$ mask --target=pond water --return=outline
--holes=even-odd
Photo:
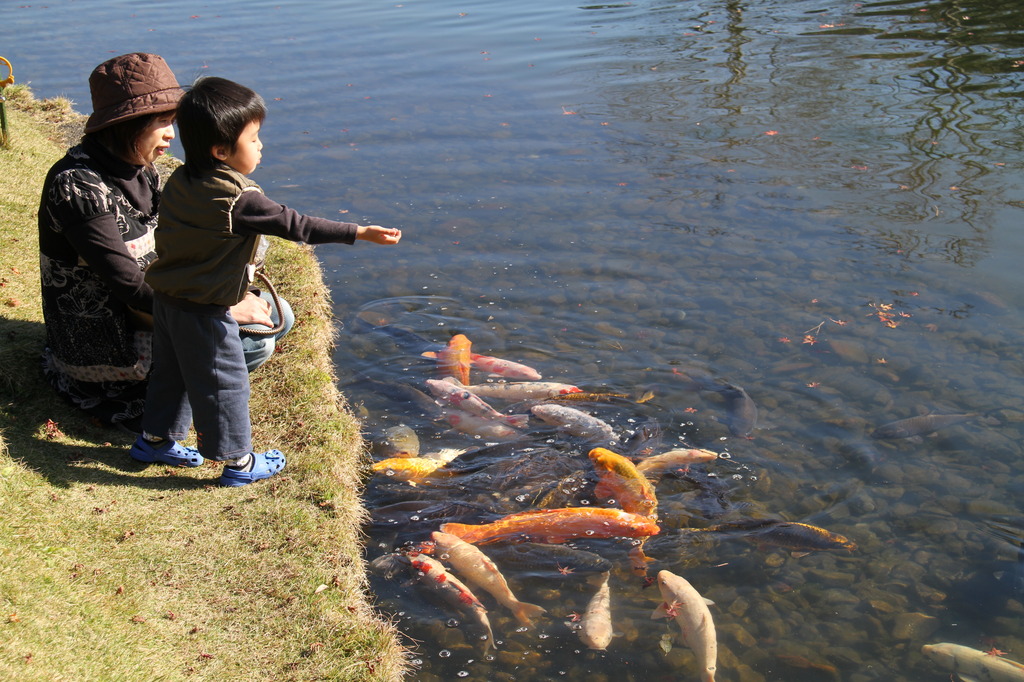
[[[1022,288],[1024,17],[1012,0],[841,2],[834,0],[639,0],[598,4],[524,2],[94,2],[56,1],[5,7],[5,55],[40,97],[66,94],[88,112],[87,73],[110,55],[141,49],[164,54],[183,83],[208,72],[252,85],[269,101],[263,165],[253,175],[271,197],[311,214],[402,228],[400,246],[318,246],[340,323],[336,362],[341,385],[374,443],[400,423],[415,429],[423,454],[449,448],[468,451],[416,487],[380,473],[367,480],[366,505],[379,511],[368,531],[368,559],[426,540],[447,519],[480,522],[540,506],[605,507],[587,453],[596,443],[531,420],[518,436],[500,443],[454,431],[409,391],[440,375],[418,339],[439,345],[463,333],[476,353],[524,363],[549,380],[627,397],[573,405],[610,423],[625,455],[695,446],[723,455],[656,480],[660,533],[646,542],[649,578],[666,569],[684,577],[708,600],[718,634],[718,681],[947,680],[950,673],[921,655],[922,644],[950,641],[1024,661],[1024,571],[1021,567]],[[588,649],[575,631],[596,588],[582,560],[571,573],[566,557],[500,565],[510,548],[487,544],[519,598],[547,609],[526,628],[482,590],[497,649],[489,649],[472,620],[427,599],[422,587],[371,575],[380,606],[409,636],[420,679],[697,680],[697,661],[672,622],[650,618],[662,596],[630,567],[628,540],[582,538],[569,544],[608,560],[613,639],[604,652]],[[781,546],[752,521],[803,522],[849,538],[856,550]],[[907,438],[871,437],[881,424],[928,414],[968,414],[963,420]],[[529,413],[529,406],[494,400],[495,407]]]

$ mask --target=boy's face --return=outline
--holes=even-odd
[[[262,143],[259,138],[260,122],[254,121],[247,125],[239,136],[232,150],[222,145],[215,145],[212,151],[214,157],[223,162],[238,172],[247,175],[253,172],[260,162],[261,158]]]

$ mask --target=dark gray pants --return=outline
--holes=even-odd
[[[150,376],[142,427],[148,434],[180,440],[187,438],[190,424],[194,423],[199,451],[206,459],[217,460],[236,459],[251,452],[251,427],[248,404],[250,392],[248,374],[237,324],[226,308],[198,311],[182,309],[157,297],[154,306],[153,368]]]

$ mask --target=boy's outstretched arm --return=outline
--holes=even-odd
[[[397,244],[400,240],[402,235],[401,231],[395,228],[387,228],[377,225],[360,225],[357,230],[356,239],[383,245],[388,245]]]

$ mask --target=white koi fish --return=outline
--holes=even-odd
[[[712,461],[719,458],[719,454],[709,450],[692,448],[683,448],[681,449],[674,449],[667,452],[646,457],[636,463],[636,469],[647,475],[654,475],[661,474],[667,471],[687,468],[690,464]]]
[[[605,572],[596,592],[591,599],[583,616],[577,633],[581,641],[591,649],[600,650],[605,650],[613,638],[613,629],[610,608],[609,572]]]
[[[427,379],[425,383],[433,395],[458,409],[488,420],[499,421],[520,429],[528,424],[528,415],[505,415],[499,412],[477,395],[466,388],[444,380]]]
[[[541,404],[532,406],[531,412],[545,423],[556,426],[565,431],[575,436],[607,442],[616,442],[618,438],[611,426],[602,420],[575,408],[562,405]]]
[[[555,396],[582,392],[579,387],[569,384],[554,382],[528,381],[518,382],[501,382],[467,385],[462,384],[453,377],[448,377],[444,380],[466,389],[482,398],[494,398],[514,401],[532,399],[543,399]]]
[[[458,409],[449,409],[444,412],[446,421],[455,429],[460,432],[469,435],[482,438],[496,440],[507,440],[519,436],[521,432],[514,428],[502,422],[486,419]]]
[[[1024,665],[1015,661],[1000,657],[994,653],[985,652],[965,646],[952,643],[938,643],[922,646],[922,653],[945,669],[954,672],[959,679],[969,682],[1024,682]]]
[[[683,641],[695,653],[701,672],[701,682],[714,682],[717,656],[717,639],[715,627],[707,602],[687,580],[666,570],[658,572],[658,583],[663,602],[657,607],[652,615],[652,619],[674,617],[681,630]]]
[[[506,580],[492,560],[476,547],[456,536],[436,530],[431,536],[439,553],[438,558],[448,563],[471,583],[487,591],[500,603],[511,611],[519,622],[527,626],[532,625],[531,618],[547,612],[544,608],[537,605],[522,602],[517,599],[509,587]]]

